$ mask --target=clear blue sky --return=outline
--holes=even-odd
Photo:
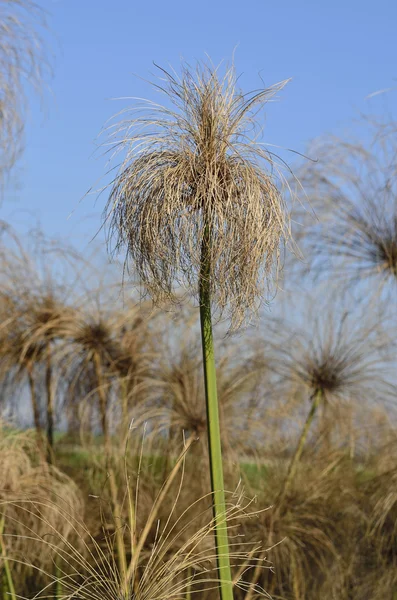
[[[290,77],[294,78],[267,111],[265,141],[303,152],[309,140],[326,132],[340,133],[360,110],[368,108],[367,95],[382,88],[397,86],[397,2],[393,0],[362,1],[354,0],[313,1],[205,0],[198,1],[120,0],[37,0],[49,13],[49,25],[52,32],[49,41],[55,55],[51,95],[45,92],[44,113],[38,100],[33,98],[27,127],[26,150],[15,172],[0,209],[0,217],[13,224],[21,233],[39,221],[46,234],[63,236],[83,249],[100,226],[100,214],[106,200],[88,196],[80,204],[80,199],[105,171],[105,159],[98,153],[93,157],[96,137],[106,120],[129,103],[111,100],[120,96],[154,97],[150,87],[133,74],[148,78],[155,70],[151,61],[178,69],[181,57],[191,62],[209,54],[214,62],[230,58],[236,45],[235,61],[237,72],[242,73],[241,86],[247,91],[259,87],[259,71],[267,85]],[[385,94],[370,101],[376,111],[397,96]]]

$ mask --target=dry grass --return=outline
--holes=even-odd
[[[76,518],[84,512],[84,505],[82,496],[74,482],[55,467],[50,466],[37,455],[36,439],[30,430],[22,433],[7,429],[4,423],[0,423],[0,450],[2,467],[0,471],[0,514],[6,518],[3,537],[6,541],[6,554],[19,557],[28,556],[37,569],[50,569],[53,565],[53,554],[50,546],[38,548],[34,536],[45,536],[50,529],[57,531],[65,543],[69,543],[74,537],[74,531],[64,519],[47,505],[40,509],[40,519],[33,506],[29,512],[21,510],[19,503],[36,501],[40,503],[44,497],[55,506],[67,509]],[[13,576],[18,585],[18,591],[22,591],[31,574],[31,569],[21,562],[12,567]],[[26,535],[29,530],[33,533],[33,537]]]
[[[62,586],[62,593],[70,597],[76,595],[82,599],[130,598],[146,600],[184,599],[188,593],[204,598],[209,598],[218,585],[213,537],[214,522],[211,516],[211,495],[196,499],[189,507],[179,510],[178,503],[184,486],[183,475],[184,453],[182,453],[168,479],[160,490],[144,519],[137,521],[136,513],[130,514],[132,497],[138,510],[142,507],[147,513],[147,507],[140,497],[139,480],[126,476],[124,483],[124,500],[127,506],[127,519],[121,519],[100,501],[99,505],[102,530],[100,538],[94,537],[79,517],[50,500],[21,500],[7,503],[7,508],[19,510],[21,531],[18,536],[22,543],[26,539],[32,539],[38,550],[50,554],[59,569],[57,575],[10,552],[10,562],[36,568],[50,583],[35,597],[46,597],[60,581]],[[250,504],[241,493],[229,497],[227,517],[232,537],[244,519],[256,519],[259,513],[250,511]],[[265,570],[267,562],[259,557],[259,545],[248,542],[244,545],[239,538],[237,543],[232,544],[231,555],[237,572],[242,564],[245,568],[258,564]],[[127,569],[124,575],[120,568],[119,554],[120,548],[115,541],[117,531],[121,531]],[[72,542],[64,536],[60,527],[52,523],[51,514],[76,536],[78,543]],[[241,568],[235,582],[236,589],[245,590],[247,585]],[[161,518],[159,508],[163,507],[163,501],[170,492],[169,512]],[[29,522],[32,513],[38,521],[40,528],[31,528]],[[256,591],[259,596],[267,596],[266,592],[257,586]],[[113,519],[113,526],[109,531],[108,518]],[[130,544],[134,545],[134,553],[129,553]],[[168,484],[175,481],[175,485],[172,489]]]
[[[257,480],[252,487],[257,490],[259,506],[274,505],[269,511],[262,513],[260,521],[260,536],[270,548],[268,556],[274,566],[273,572],[265,572],[257,579],[271,594],[273,598],[289,600],[328,598],[325,591],[330,579],[336,588],[348,574],[351,562],[359,550],[357,546],[366,529],[366,516],[360,505],[355,466],[344,452],[332,450],[326,456],[316,457],[299,470],[282,505],[278,508],[277,500],[283,487],[286,474],[285,462],[277,462],[268,469],[266,480]],[[254,534],[244,531],[248,539]]]
[[[104,218],[109,228],[109,240],[116,253],[126,247],[126,268],[135,269],[140,279],[155,302],[179,302],[178,286],[197,298],[203,236],[207,227],[210,233],[209,259],[211,266],[210,288],[215,307],[221,312],[227,307],[234,325],[238,325],[263,296],[266,285],[271,286],[269,275],[278,271],[280,247],[288,231],[285,209],[278,183],[283,181],[275,157],[260,144],[252,130],[258,110],[287,83],[244,95],[238,88],[234,68],[227,69],[224,76],[220,76],[220,68],[198,64],[195,70],[183,64],[180,78],[160,68],[160,84],[153,84],[155,90],[165,95],[166,106],[149,101],[131,108],[131,116],[109,128],[109,142],[115,153],[125,152],[118,174],[114,180]]]

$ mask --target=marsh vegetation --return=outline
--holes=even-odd
[[[198,64],[195,70],[184,64],[180,77],[161,69],[162,83],[154,87],[166,97],[164,106],[150,102],[136,107],[108,130],[111,151],[123,157],[110,187],[104,222],[112,251],[123,254],[123,281],[106,277],[74,249],[38,236],[22,241],[7,223],[0,223],[0,559],[0,590],[4,598],[24,597],[91,600],[192,600],[273,598],[283,600],[383,599],[397,596],[396,304],[397,278],[396,124],[364,121],[373,136],[367,145],[331,138],[315,146],[319,161],[296,166],[296,178],[282,171],[283,161],[261,146],[256,126],[259,110],[286,82],[246,95],[239,90],[233,67],[222,76],[214,66]],[[15,112],[0,107],[2,151],[11,138],[16,144],[0,163],[4,174],[18,155],[24,108],[15,103],[25,71],[33,70],[39,79],[31,35],[24,38],[26,47],[10,46],[17,62],[0,74]],[[11,19],[0,26],[0,56],[6,52],[7,34],[13,45],[22,22]],[[34,10],[34,6],[13,0],[6,7]],[[132,279],[135,291],[118,291]]]

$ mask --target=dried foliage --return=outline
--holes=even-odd
[[[182,453],[169,478],[153,502],[142,528],[138,524],[134,507],[140,506],[139,476],[133,483],[129,474],[124,481],[124,495],[127,506],[127,520],[121,520],[107,510],[106,504],[100,511],[102,526],[102,544],[96,540],[81,519],[50,500],[9,502],[9,507],[18,509],[22,517],[34,513],[38,518],[41,528],[33,531],[25,524],[26,518],[20,521],[21,528],[26,527],[26,535],[33,540],[38,548],[52,554],[58,570],[56,575],[40,566],[30,564],[14,555],[10,555],[10,561],[34,567],[50,582],[36,597],[44,597],[60,583],[64,594],[81,598],[129,598],[155,600],[174,598],[185,598],[187,594],[197,593],[203,598],[219,585],[216,573],[216,554],[213,545],[213,531],[215,524],[210,516],[211,500],[210,495],[197,499],[186,509],[178,512],[178,501],[183,488],[183,471],[184,453]],[[232,548],[231,554],[236,567],[258,565],[263,569],[268,566],[264,558],[258,557],[259,549],[258,545],[250,543],[243,545],[240,540]],[[243,494],[235,494],[229,500],[227,518],[232,532],[238,529],[242,519],[257,518],[258,512],[249,512],[250,503],[245,500]],[[168,482],[181,471],[179,481],[172,495],[169,514],[163,519],[158,519],[158,511],[168,490]],[[63,535],[62,530],[51,522],[47,515],[52,513],[76,535],[78,543],[71,542]],[[235,590],[248,588],[241,569],[236,575]],[[104,516],[110,516],[114,521],[114,528],[109,532]],[[268,597],[265,591],[255,585],[255,592],[258,597]],[[122,537],[120,546],[114,541],[114,531],[120,531]],[[120,570],[120,552],[124,553],[125,568]],[[26,538],[21,532],[20,539]]]
[[[26,82],[37,88],[41,86],[42,82],[46,79],[49,66],[44,45],[42,32],[46,25],[46,15],[38,5],[30,0],[1,0],[0,5],[0,150],[0,181],[8,170],[12,167],[19,155],[22,148],[26,109]]]
[[[0,452],[1,458],[0,481],[0,515],[4,516],[6,548],[7,554],[20,557],[29,556],[29,560],[34,564],[36,569],[50,569],[53,564],[53,553],[50,546],[38,548],[35,537],[45,536],[51,529],[58,532],[65,546],[73,540],[75,533],[69,523],[48,505],[40,507],[40,517],[31,502],[35,501],[39,503],[45,498],[55,507],[67,509],[74,518],[82,515],[84,508],[82,496],[76,485],[71,479],[54,467],[50,466],[37,455],[36,441],[31,431],[19,432],[8,427],[1,421],[0,426]],[[22,591],[24,587],[24,580],[28,581],[31,570],[22,562],[15,565],[13,570],[20,582],[18,589]],[[20,507],[27,501],[31,504],[28,511]],[[29,532],[34,535],[29,537]]]
[[[270,548],[268,556],[275,568],[271,571],[258,572],[256,581],[266,588],[273,598],[293,599],[324,598],[322,591],[328,571],[332,568],[340,575],[343,570],[343,556],[339,538],[340,532],[345,528],[347,544],[349,535],[357,535],[362,525],[358,508],[354,506],[351,495],[353,488],[354,474],[351,463],[347,463],[343,456],[336,454],[325,462],[317,461],[308,466],[299,478],[295,479],[293,486],[286,501],[281,509],[274,506],[260,515],[259,524],[247,522],[242,524],[248,539],[254,534],[248,530],[252,525]],[[275,503],[283,483],[284,470],[279,463],[268,469],[265,480],[256,479],[252,486],[256,489],[260,506]]]
[[[86,401],[89,407],[96,407],[100,416],[102,433],[109,444],[109,408],[116,394],[120,401],[118,420],[128,428],[132,408],[138,404],[145,390],[145,380],[148,379],[152,368],[150,362],[153,358],[153,348],[151,348],[149,333],[149,320],[137,306],[131,305],[122,311],[109,310],[99,305],[95,308],[87,309],[85,300],[76,308],[67,333],[63,340],[64,348],[61,364],[61,369],[67,382],[66,391],[67,403],[76,409]]]
[[[178,286],[197,297],[202,245],[205,231],[209,234],[210,286],[214,304],[221,312],[227,307],[236,326],[257,305],[279,265],[280,246],[288,231],[284,204],[278,182],[283,182],[275,157],[260,144],[252,130],[258,110],[284,86],[285,82],[245,95],[238,89],[234,69],[230,67],[222,78],[218,68],[198,64],[195,70],[184,64],[180,78],[160,68],[163,81],[159,84],[153,84],[155,89],[165,95],[166,105],[147,101],[133,108],[131,117],[110,128],[109,142],[116,152],[125,152],[118,174],[114,180],[104,218],[109,227],[109,240],[116,253],[126,247],[126,265],[135,269],[154,302],[179,302]]]

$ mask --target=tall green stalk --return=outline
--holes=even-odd
[[[51,356],[51,345],[48,343],[46,353],[46,373],[45,378],[46,382],[47,402],[47,460],[50,465],[54,462],[54,449],[53,451],[54,443],[54,393],[53,374]]]
[[[210,283],[211,267],[209,251],[210,239],[209,230],[207,226],[203,236],[199,287],[200,313],[206,402],[209,454],[211,484],[213,495],[213,509],[215,525],[215,537],[218,573],[220,581],[220,594],[221,600],[233,600],[233,588],[230,563],[226,516],[226,510],[222,459],[218,402],[211,311],[211,302]]]
[[[312,422],[323,397],[323,391],[319,389],[313,393],[311,400],[311,407],[302,430],[297,446],[289,467],[286,479],[278,500],[278,505],[281,505],[295,476],[297,468]]]

